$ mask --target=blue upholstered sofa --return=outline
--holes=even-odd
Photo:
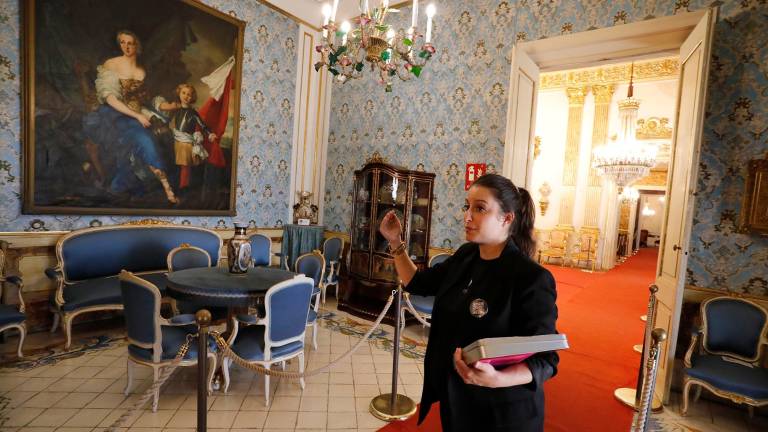
[[[140,223],[82,229],[70,232],[58,240],[56,247],[58,266],[46,270],[47,276],[57,282],[57,289],[51,299],[51,308],[54,315],[54,322],[51,331],[55,331],[60,320],[66,336],[66,348],[70,348],[72,320],[77,316],[88,312],[123,309],[120,286],[117,275],[124,269],[130,271],[158,286],[163,295],[166,287],[167,254],[170,250],[184,243],[205,249],[216,263],[221,256],[222,240],[214,231],[198,227],[174,225]]]

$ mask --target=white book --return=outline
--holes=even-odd
[[[517,363],[536,353],[541,352],[565,349],[569,348],[566,336],[562,334],[550,334],[525,337],[505,337],[480,339],[463,348],[463,359],[468,365],[479,361],[496,366]]]

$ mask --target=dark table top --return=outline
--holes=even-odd
[[[207,306],[239,306],[246,307],[252,304],[256,298],[263,296],[270,287],[280,282],[293,278],[296,274],[282,269],[261,267],[255,268],[249,268],[246,274],[230,274],[227,268],[215,267],[205,267],[176,271],[168,274],[167,283],[167,291],[174,298],[178,300],[184,300]]]

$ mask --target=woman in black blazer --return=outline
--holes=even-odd
[[[436,296],[425,360],[425,375],[418,423],[422,423],[433,402],[439,401],[443,431],[542,431],[544,422],[544,403],[543,382],[555,375],[559,357],[555,352],[538,353],[519,363],[497,369],[484,363],[468,365],[462,361],[461,348],[481,338],[554,334],[557,315],[555,282],[551,273],[530,259],[535,249],[533,234],[535,209],[529,193],[500,175],[488,174],[479,178],[468,191],[464,217],[466,242],[445,262],[419,272],[405,252],[401,223],[392,211],[381,222],[380,231],[389,242],[398,275],[410,293]]]

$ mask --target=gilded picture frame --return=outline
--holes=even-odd
[[[245,22],[194,0],[100,0],[23,0],[22,30],[23,80],[22,126],[24,163],[23,214],[189,215],[235,215],[240,96]]]
[[[753,232],[764,236],[768,236],[768,152],[765,159],[753,159],[748,162],[746,182],[745,183],[745,193],[742,202],[740,230],[742,233]]]

